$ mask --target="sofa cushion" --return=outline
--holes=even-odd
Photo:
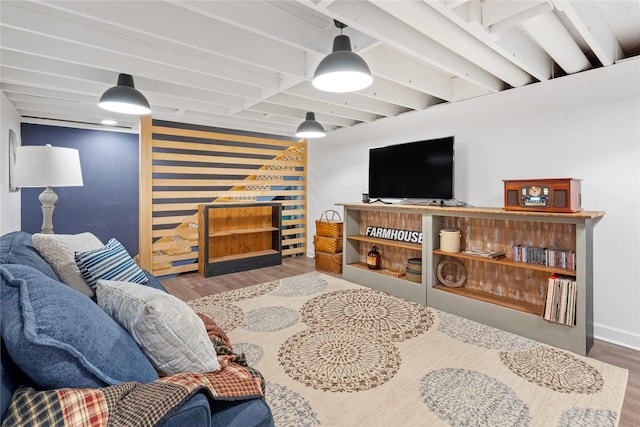
[[[29,266],[35,268],[54,280],[60,280],[52,268],[40,255],[34,247],[31,234],[21,231],[17,231],[3,235],[0,239],[0,264],[20,264]]]
[[[264,399],[260,398],[241,402],[233,401],[229,402],[217,401],[211,404],[215,410],[211,417],[211,426],[238,427],[245,427],[249,426],[256,427],[274,427],[274,420],[270,408]]]
[[[98,279],[112,280],[139,283],[144,283],[148,280],[142,269],[139,268],[123,246],[117,239],[112,238],[101,248],[82,252],[80,251],[75,252],[75,261],[84,279],[95,290]]]
[[[21,373],[15,365],[7,353],[4,343],[0,339],[0,416],[0,420],[4,419],[5,414],[10,404],[12,396],[18,386],[19,378],[15,378]]]
[[[82,276],[76,264],[74,255],[76,251],[84,251],[102,248],[103,244],[96,236],[88,232],[73,235],[67,234],[45,234],[37,233],[32,236],[33,242],[35,247],[40,254],[51,266],[57,274],[61,282],[90,297],[95,295],[93,289],[90,287]]]
[[[167,292],[167,290],[156,277],[152,275],[149,271],[145,270],[143,270],[144,274],[146,275],[148,280],[143,285],[148,286],[162,291]]]
[[[39,386],[45,389],[60,388],[95,388],[127,381],[149,382],[159,378],[152,365],[128,333],[99,308],[91,299],[30,267],[21,265],[5,265],[0,267],[1,280],[1,329],[3,341],[12,360]]]
[[[209,338],[203,322],[187,304],[168,293],[146,286],[118,281],[99,280],[96,290],[98,304],[121,325],[127,330],[157,368],[168,375],[187,372],[199,373],[216,371],[220,369],[215,349]]]
[[[207,427],[211,426],[211,408],[208,400],[204,392],[198,392],[188,400],[178,409],[169,416],[158,423],[158,427],[183,427],[187,426],[192,427]]]

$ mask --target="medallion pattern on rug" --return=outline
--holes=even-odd
[[[599,392],[603,388],[604,382],[601,373],[589,364],[567,352],[562,351],[549,347],[539,346],[531,350],[515,352],[500,352],[500,359],[512,372],[532,383],[563,393],[591,394]]]
[[[232,290],[210,295],[200,298],[194,301],[199,301],[205,299],[215,303],[222,302],[231,302],[243,300],[256,297],[270,293],[278,288],[281,284],[281,280],[275,280],[277,281],[267,282],[262,284],[254,285]]]
[[[559,422],[558,427],[615,427],[617,424],[617,414],[614,412],[609,410],[586,408],[580,408],[576,407],[563,412]]]
[[[245,329],[255,332],[272,332],[284,329],[298,323],[300,319],[298,312],[290,308],[279,306],[273,307],[263,307],[251,310],[246,313],[246,319],[242,326]]]
[[[280,286],[270,294],[275,296],[290,297],[294,297],[307,296],[319,293],[325,290],[327,286],[327,281],[321,277],[319,273],[315,272],[299,276],[291,277],[280,280]]]
[[[435,310],[439,319],[438,326],[438,330],[452,338],[466,343],[485,348],[502,351],[506,351],[527,350],[537,346],[537,342],[529,339],[473,321],[437,310]]]
[[[291,390],[284,386],[267,381],[266,388],[266,399],[271,409],[276,427],[298,427],[302,426],[309,427],[313,427],[321,425],[316,414],[308,401],[302,395]]]
[[[394,376],[400,367],[401,359],[398,349],[385,338],[372,330],[342,327],[344,328],[323,328],[304,330],[288,338],[278,351],[278,359],[284,371],[292,378],[306,385],[323,391],[340,392],[355,392],[374,388],[385,383]]]
[[[263,348],[255,344],[242,342],[233,344],[233,348],[234,352],[240,354],[244,354],[248,364],[251,366],[254,366],[262,360],[264,353]]]
[[[364,289],[336,291],[317,296],[303,305],[301,309],[302,321],[312,328],[356,328],[375,331],[394,342],[401,342],[419,335],[430,329],[434,322],[434,313],[425,306],[395,297],[382,292]]]
[[[220,301],[216,301],[208,296],[189,302],[188,304],[195,312],[205,314],[215,321],[217,325],[221,327],[226,332],[232,331],[241,325],[245,319],[245,315],[242,309],[232,304]]]
[[[530,419],[528,407],[511,388],[499,381],[482,373],[470,370],[458,368],[445,368],[430,372],[421,379],[419,389],[422,400],[427,407],[440,418],[452,426],[528,426]]]

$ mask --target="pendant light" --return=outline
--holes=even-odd
[[[368,66],[364,60],[359,56],[351,51],[351,45],[349,37],[342,34],[342,30],[346,25],[338,21],[334,20],[336,27],[340,29],[341,34],[335,37],[333,47],[333,51],[320,62],[315,71],[312,83],[314,87],[324,91],[341,93],[357,91],[367,87],[371,84],[373,80]]]
[[[146,115],[151,113],[151,111],[149,103],[142,93],[135,89],[133,78],[130,74],[119,74],[117,86],[111,88],[104,92],[99,102],[99,107],[109,111],[126,114],[139,115]]]
[[[323,137],[326,135],[325,131],[320,123],[315,120],[315,114],[312,112],[306,112],[306,120],[301,123],[298,127],[295,136],[302,138],[316,138]]]

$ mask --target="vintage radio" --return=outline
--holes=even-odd
[[[504,209],[518,211],[535,211],[568,213],[581,211],[581,180],[570,178],[558,178],[555,179],[504,180]]]

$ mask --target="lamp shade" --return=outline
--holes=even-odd
[[[320,123],[315,120],[315,114],[312,112],[306,112],[306,120],[301,123],[298,127],[296,132],[296,136],[302,138],[314,138],[323,137],[326,135],[325,131]]]
[[[315,71],[312,83],[314,87],[324,91],[342,93],[360,90],[369,86],[373,80],[368,66],[364,60],[358,55],[351,51],[351,45],[349,37],[345,35],[339,35],[334,39],[333,52],[327,56],[320,62]]]
[[[104,92],[99,102],[99,107],[106,110],[125,114],[138,115],[146,115],[151,113],[151,111],[149,103],[142,93],[135,89],[134,85],[133,76],[126,74],[119,74],[117,86],[111,88]]]
[[[82,186],[83,182],[79,154],[77,149],[47,146],[23,146],[17,147],[15,155],[15,182],[17,187],[57,187]]]

